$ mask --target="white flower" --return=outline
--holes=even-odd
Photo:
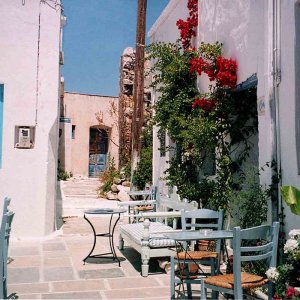
[[[274,282],[276,282],[277,278],[278,280],[279,274],[276,268],[274,267],[269,268],[266,272],[266,276],[267,274],[268,279]]]
[[[185,153],[184,151],[184,156],[189,157],[190,155],[190,154],[187,150]]]
[[[300,236],[300,229],[294,229],[289,232],[289,236],[290,238],[294,238],[295,240],[295,237]]]
[[[298,245],[298,241],[294,239],[288,239],[285,245],[284,246],[284,253],[293,252],[293,250],[297,249],[299,244]]]

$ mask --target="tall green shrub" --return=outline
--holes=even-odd
[[[152,126],[150,126],[143,129],[142,136],[142,147],[140,157],[140,161],[139,161],[136,169],[133,176],[133,184],[139,189],[144,189],[146,184],[151,182],[152,180],[152,154],[153,152],[152,147],[153,149],[152,142]]]

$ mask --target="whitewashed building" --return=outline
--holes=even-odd
[[[6,196],[11,198],[11,208],[15,213],[12,229],[12,235],[16,237],[41,236],[49,234],[55,230],[55,224],[56,175],[57,169],[59,100],[60,77],[61,35],[61,26],[64,19],[61,15],[62,9],[59,1],[21,0],[1,0],[0,5],[0,144],[0,201]]]
[[[300,188],[300,37],[300,0],[199,0],[199,23],[196,43],[198,47],[202,41],[212,43],[218,41],[224,44],[224,56],[234,58],[238,64],[238,84],[246,82],[253,74],[257,79],[258,137],[258,159],[260,167],[275,158],[281,171],[281,185],[293,185]],[[151,29],[149,35],[151,41],[161,41],[174,42],[180,36],[175,22],[180,18],[184,19],[189,15],[186,6],[187,0],[171,0],[166,8]],[[160,152],[156,150],[154,154],[154,175],[153,182],[157,182],[165,169],[168,158],[160,157]],[[285,208],[285,215],[286,231],[295,228],[300,228],[300,218],[292,214],[289,208]],[[264,173],[261,177],[261,183],[271,183],[271,171]],[[276,215],[277,210],[277,203],[270,210],[270,219]],[[202,90],[207,84],[202,78],[198,83]],[[159,141],[155,138],[154,149],[159,148]],[[281,207],[281,199],[278,206]]]

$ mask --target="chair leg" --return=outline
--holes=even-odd
[[[274,286],[272,282],[270,280],[267,285],[268,285],[268,300],[272,300],[273,298],[273,292],[274,294],[273,290]]]
[[[189,282],[186,283],[187,289],[187,293],[188,299],[192,299],[192,292],[191,283]]]
[[[174,257],[171,257],[171,275],[170,273],[171,279],[171,296],[170,294],[171,299],[175,299],[175,264]]]
[[[206,300],[207,298],[207,289],[205,287],[204,279],[201,279],[201,300]]]
[[[236,286],[235,284],[234,289],[234,299],[243,299],[243,290],[241,286]]]
[[[123,250],[124,248],[124,239],[123,239],[121,234],[119,232],[119,250]]]

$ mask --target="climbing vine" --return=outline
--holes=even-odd
[[[249,137],[257,132],[257,121],[253,90],[246,90],[240,98],[235,91],[237,80],[237,64],[235,60],[224,57],[222,44],[217,42],[213,44],[202,43],[198,49],[191,47],[192,39],[196,32],[195,28],[198,23],[197,0],[188,0],[189,16],[186,21],[179,19],[176,24],[180,32],[181,39],[174,43],[166,43],[158,42],[147,46],[148,58],[155,61],[152,71],[154,80],[153,85],[159,93],[159,98],[155,105],[154,123],[166,131],[176,146],[168,148],[173,152],[170,156],[169,167],[166,171],[166,179],[169,185],[176,185],[181,197],[200,202],[203,207],[220,208],[227,209],[234,190],[239,189],[243,178],[242,164],[247,158],[251,149]],[[196,84],[197,76],[207,76],[209,83],[207,91],[199,91]]]

